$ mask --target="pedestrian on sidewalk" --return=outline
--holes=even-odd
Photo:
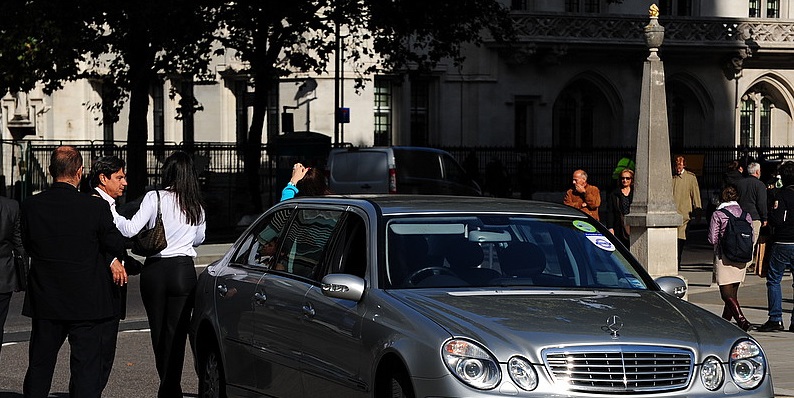
[[[794,162],[786,161],[778,168],[783,187],[776,192],[770,212],[768,222],[772,229],[771,241],[773,242],[767,277],[768,321],[757,329],[761,332],[772,332],[784,330],[782,315],[782,294],[780,283],[786,268],[791,268],[794,260]],[[790,324],[789,331],[794,331]]]
[[[676,204],[677,211],[682,217],[682,223],[678,228],[678,269],[680,270],[682,256],[685,243],[687,238],[688,224],[691,218],[695,217],[699,220],[702,207],[700,192],[696,175],[692,172],[686,169],[686,161],[684,157],[679,155],[675,159],[675,165],[673,170],[672,183],[673,198]]]
[[[767,225],[768,212],[767,201],[767,190],[766,185],[760,180],[761,172],[761,168],[760,164],[756,162],[751,162],[747,168],[748,176],[741,179],[736,182],[736,186],[739,197],[739,203],[743,210],[749,213],[753,220],[752,224],[754,235],[754,248],[758,251],[758,241],[760,234],[761,228]],[[751,269],[758,264],[751,264],[750,271]]]
[[[734,185],[728,185],[721,190],[721,203],[712,214],[708,235],[708,242],[714,246],[714,273],[724,305],[722,317],[727,320],[735,319],[739,327],[746,332],[752,325],[744,316],[738,301],[738,288],[745,279],[747,263],[743,263],[729,260],[724,254],[725,248],[722,247],[722,238],[726,232],[729,216],[720,210],[724,209],[737,217],[744,215],[747,223],[752,225],[752,219],[750,215],[742,210],[738,203],[739,196]]]
[[[588,183],[588,174],[583,170],[579,169],[574,172],[572,178],[572,187],[567,190],[562,204],[578,209],[591,216],[595,219],[599,221],[599,208],[601,204],[600,189],[594,185]]]
[[[634,190],[633,189],[633,179],[634,173],[632,169],[625,168],[619,173],[618,186],[609,194],[607,206],[609,210],[605,218],[604,222],[608,229],[628,248],[630,244],[630,226],[626,223],[625,216],[630,213],[630,208],[633,201]]]
[[[157,398],[181,398],[183,394],[181,383],[185,352],[197,278],[195,268],[196,247],[204,242],[206,229],[206,216],[197,173],[190,155],[182,151],[176,151],[166,158],[162,168],[162,184],[165,189],[147,192],[137,213],[129,220],[119,217],[115,219],[116,225],[124,236],[133,237],[146,226],[154,227],[157,216],[161,214],[168,246],[159,253],[147,257],[140,275],[140,295],[146,311],[156,366],[160,380]]]

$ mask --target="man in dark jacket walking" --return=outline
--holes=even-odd
[[[24,246],[31,259],[30,280],[23,307],[23,315],[32,318],[28,368],[23,385],[24,397],[43,398],[48,396],[58,352],[67,337],[70,345],[71,394],[77,397],[98,398],[102,395],[101,372],[102,331],[104,323],[113,319],[115,312],[112,299],[111,281],[120,285],[126,283],[127,277],[122,264],[117,259],[108,264],[106,255],[121,259],[125,253],[123,237],[115,227],[109,206],[104,200],[80,193],[77,189],[83,173],[82,156],[74,147],[61,146],[52,153],[49,169],[54,181],[48,190],[28,198],[22,203],[22,238]]]
[[[747,167],[748,176],[737,181],[736,186],[739,197],[739,203],[742,209],[752,216],[752,222],[754,241],[754,246],[757,242],[761,227],[766,226],[768,217],[767,186],[760,180],[761,170],[760,163],[752,162]]]
[[[770,332],[784,330],[782,315],[782,293],[780,285],[785,269],[794,267],[794,162],[787,161],[780,166],[779,170],[783,186],[778,192],[775,198],[769,216],[769,224],[773,227],[772,240],[774,244],[772,250],[767,277],[768,321],[756,329],[761,332]],[[789,331],[794,331],[790,324]]]
[[[16,271],[15,257],[25,258],[25,253],[22,245],[21,234],[19,205],[15,200],[2,197],[0,197],[0,347],[2,347],[3,339],[3,331],[10,304],[12,293],[20,290],[20,279],[26,277],[26,275],[19,275]]]

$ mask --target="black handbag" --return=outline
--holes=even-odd
[[[17,286],[16,291],[25,291],[27,287],[28,278],[29,270],[29,260],[27,256],[22,255],[14,253],[14,263],[16,274]]]
[[[133,241],[132,253],[146,257],[159,253],[167,247],[167,243],[165,233],[162,217],[159,191],[156,191],[157,197],[157,214],[153,228],[143,230],[136,235]]]

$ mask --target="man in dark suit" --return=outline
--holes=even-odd
[[[12,293],[20,289],[19,279],[25,277],[25,275],[18,275],[16,271],[14,256],[25,258],[25,253],[22,245],[21,234],[19,204],[14,200],[0,196],[0,348],[2,347],[3,339],[3,330],[9,308]]]
[[[59,349],[68,336],[70,344],[71,393],[75,397],[102,397],[101,345],[103,325],[114,317],[111,282],[121,285],[127,283],[127,276],[118,258],[123,258],[125,251],[123,238],[116,228],[108,204],[100,198],[81,194],[77,189],[83,173],[83,160],[79,152],[71,146],[61,146],[52,153],[49,169],[54,181],[49,189],[25,200],[22,205],[22,237],[24,246],[31,259],[29,283],[23,307],[23,315],[33,318],[29,352],[29,364],[23,386],[24,397],[44,398],[48,395]],[[117,258],[108,264],[107,255]]]
[[[93,163],[89,179],[89,183],[91,187],[91,194],[106,201],[110,207],[112,215],[117,217],[116,206],[116,200],[123,195],[127,185],[124,160],[116,156],[106,156],[98,159]],[[120,320],[126,317],[127,286],[114,286],[112,290],[113,294],[113,304],[116,312],[114,318],[105,324],[102,345],[102,370],[103,374],[102,383],[103,387],[107,384],[114,361]],[[128,276],[139,274],[143,265],[134,258],[125,255],[123,263]],[[108,263],[114,258],[107,254]]]

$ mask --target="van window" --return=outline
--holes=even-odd
[[[335,156],[333,161],[332,176],[335,181],[343,183],[350,182],[360,182],[386,180],[388,173],[387,156],[386,152],[354,151],[355,152],[340,153]]]
[[[441,162],[438,153],[429,151],[405,151],[395,149],[394,152],[397,175],[398,179],[407,178],[412,178],[433,179],[438,180],[442,179],[441,166]]]
[[[446,180],[458,183],[465,184],[469,184],[469,178],[458,162],[453,158],[446,154],[442,155],[442,159],[445,177]]]

